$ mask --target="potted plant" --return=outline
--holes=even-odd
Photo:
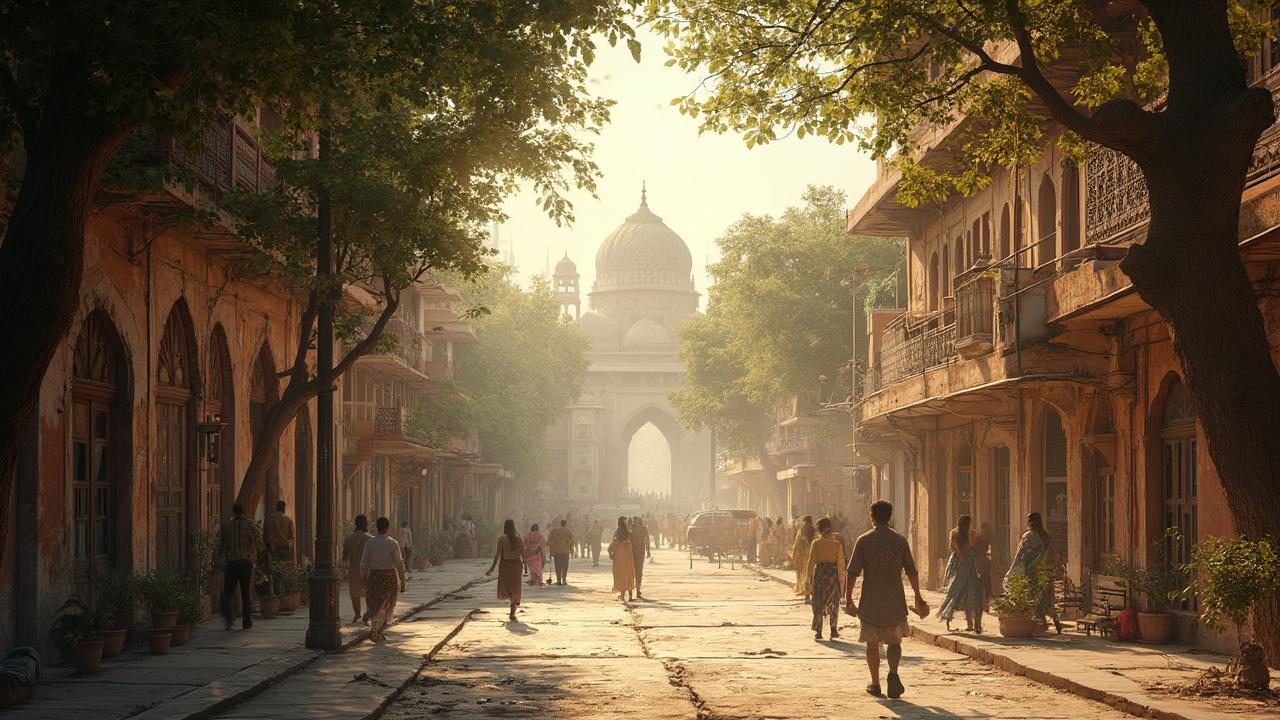
[[[1172,528],[1153,544],[1158,559],[1148,567],[1135,570],[1133,578],[1134,587],[1144,595],[1144,609],[1138,612],[1139,632],[1142,642],[1160,644],[1169,642],[1174,634],[1174,616],[1167,611],[1171,599],[1181,596],[1187,585],[1184,578],[1170,561],[1168,548],[1174,543],[1181,542],[1181,537],[1176,528]]]
[[[72,596],[60,607],[50,630],[50,639],[61,652],[64,658],[71,659],[78,674],[96,674],[100,669],[103,652],[104,642],[101,632],[105,623],[101,614],[90,609],[80,596]]]
[[[218,539],[213,533],[206,531],[197,531],[190,534],[188,548],[188,586],[195,595],[201,610],[200,619],[205,618],[210,610],[211,598],[220,592],[217,585],[220,568],[218,562]]]
[[[104,637],[103,657],[108,658],[116,656],[122,653],[129,628],[137,602],[137,588],[134,578],[126,573],[115,571],[100,573],[97,579],[97,600],[96,607],[105,624],[100,634]]]
[[[184,590],[179,603],[177,621],[171,632],[171,646],[178,646],[184,645],[189,640],[192,629],[198,624],[203,617],[203,595],[190,590]]]
[[[455,538],[451,532],[444,530],[437,530],[429,535],[427,542],[427,558],[433,566],[443,565],[446,559],[452,555]]]
[[[279,598],[280,603],[279,610],[289,612],[294,611],[300,606],[302,590],[305,582],[305,574],[302,568],[296,563],[285,561],[274,561],[272,568],[272,572],[275,579],[275,593]]]
[[[258,599],[260,616],[265,619],[275,618],[278,613],[280,605],[280,599],[274,590],[275,580],[273,573],[269,567],[264,571],[261,566],[256,566],[255,571],[256,580],[254,584],[255,593]]]
[[[177,621],[178,610],[184,590],[184,584],[181,577],[175,571],[168,569],[154,569],[137,580],[139,593],[151,613],[153,628],[168,630],[173,628]]]
[[[147,639],[150,653],[154,655],[162,655],[167,653],[171,643],[173,630],[170,628],[152,628],[148,633]]]
[[[1004,594],[991,601],[991,612],[997,616],[999,621],[999,629],[1003,637],[1018,638],[1028,638],[1034,636],[1036,624],[1033,614],[1038,606],[1041,588],[1034,588],[1026,575],[1019,574],[1012,577],[1006,582]]]
[[[1227,620],[1234,626],[1240,646],[1240,656],[1234,663],[1236,681],[1242,686],[1255,690],[1266,690],[1270,684],[1270,675],[1263,650],[1251,632],[1245,632],[1251,612],[1257,603],[1271,596],[1280,595],[1280,559],[1274,546],[1266,539],[1251,541],[1239,536],[1228,539],[1210,536],[1193,547],[1191,561],[1182,568],[1194,580],[1182,591],[1183,597],[1197,596],[1200,604],[1201,619],[1208,628],[1221,632]]]

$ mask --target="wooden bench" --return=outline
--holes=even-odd
[[[1066,620],[1075,620],[1079,618],[1084,604],[1083,592],[1071,581],[1070,577],[1064,573],[1061,579],[1054,581],[1054,604],[1060,618]]]
[[[1095,631],[1105,637],[1114,637],[1116,633],[1116,616],[1122,611],[1129,607],[1130,591],[1128,580],[1119,577],[1098,575],[1092,578],[1089,596],[1089,612],[1078,620],[1077,625],[1088,637]]]

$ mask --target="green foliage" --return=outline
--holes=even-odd
[[[1104,556],[1100,567],[1097,572],[1102,575],[1123,578],[1132,580],[1136,573],[1136,569],[1128,562],[1124,560],[1117,555],[1111,554]]]
[[[81,640],[100,634],[106,626],[105,618],[100,611],[91,610],[80,596],[72,596],[59,608],[50,630],[50,640],[67,658],[73,654],[76,646]]]
[[[993,599],[990,604],[991,612],[998,616],[1031,616],[1038,606],[1043,586],[1035,587],[1025,574],[1018,574],[1011,577],[1006,581],[1003,594]]]
[[[453,557],[456,535],[452,530],[438,529],[428,533],[426,540],[426,553],[428,558],[442,558],[447,559]]]
[[[853,296],[848,285],[858,287],[859,313],[874,302],[891,304],[906,256],[900,240],[862,237],[851,238],[845,234],[845,196],[831,187],[809,187],[802,206],[789,208],[779,218],[745,215],[717,240],[722,258],[708,268],[713,280],[705,315],[693,316],[679,328],[687,385],[672,398],[686,426],[714,428],[718,445],[740,454],[756,454],[759,433],[767,433],[774,405],[793,396],[814,397],[820,376],[847,377],[846,363],[855,355],[852,340]],[[863,340],[858,355],[866,353]]]
[[[177,624],[197,625],[203,618],[203,606],[202,601],[203,593],[192,589],[183,591],[178,603],[177,610],[178,614],[177,619]]]
[[[306,585],[307,571],[300,565],[294,562],[277,560],[272,562],[271,571],[275,593],[281,595],[289,595],[303,591]]]
[[[1159,28],[1142,10],[1120,17],[1075,0],[957,3],[940,0],[877,0],[846,4],[810,4],[773,0],[747,5],[700,0],[646,0],[645,11],[655,30],[667,38],[668,63],[704,79],[693,92],[672,101],[680,111],[698,120],[703,131],[740,133],[748,147],[788,135],[819,135],[839,145],[850,141],[903,170],[898,197],[909,206],[944,199],[953,189],[969,194],[984,184],[992,166],[1012,167],[1037,158],[1043,146],[1043,116],[1047,111],[1096,142],[1107,140],[1108,125],[1091,121],[1084,112],[1121,98],[1144,104],[1166,91],[1169,69]],[[1213,12],[1225,13],[1240,56],[1256,51],[1263,37],[1276,33],[1267,1],[1232,0]],[[918,164],[919,151],[929,143],[927,129],[950,126],[962,117],[972,119],[958,128],[960,156],[946,168]],[[1056,72],[1051,85],[1039,68],[1069,56],[1073,81]],[[1211,44],[1207,27],[1200,35]]]
[[[1169,528],[1163,536],[1152,543],[1156,559],[1146,567],[1134,569],[1131,578],[1136,589],[1144,594],[1148,612],[1164,612],[1171,601],[1182,597],[1187,587],[1187,579],[1175,565],[1169,555],[1169,547],[1182,542],[1182,536],[1178,528]]]
[[[1183,597],[1196,596],[1200,604],[1200,619],[1210,628],[1221,632],[1227,620],[1235,626],[1240,641],[1244,644],[1243,628],[1248,620],[1251,608],[1263,600],[1280,594],[1280,557],[1272,543],[1267,538],[1251,541],[1239,536],[1228,538],[1209,536],[1194,546],[1191,561],[1181,568],[1194,580],[1182,593]]]
[[[170,569],[161,568],[152,570],[136,579],[139,594],[147,608],[153,612],[169,612],[178,610],[186,590],[186,585],[181,575]]]
[[[207,590],[209,580],[220,570],[218,562],[219,552],[219,542],[214,533],[207,531],[197,531],[190,534],[188,546],[188,578],[191,590],[198,595],[204,594]]]
[[[488,309],[488,313],[472,320],[477,342],[455,350],[455,378],[448,391],[415,409],[409,425],[415,435],[440,441],[472,428],[478,431],[482,455],[486,461],[499,463],[526,481],[534,480],[544,469],[545,455],[541,438],[567,405],[579,395],[588,365],[586,355],[591,340],[562,315],[557,298],[545,280],[536,280],[528,290],[518,287],[507,270],[500,269],[489,276],[461,283],[460,290],[468,302]]]
[[[111,626],[119,629],[128,625],[132,618],[134,610],[138,602],[138,588],[136,579],[129,573],[113,570],[100,573],[95,580],[97,595],[95,609],[106,621]]]

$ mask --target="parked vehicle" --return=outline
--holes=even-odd
[[[717,556],[745,554],[745,544],[748,533],[748,525],[756,515],[755,511],[740,509],[716,509],[697,513],[691,518],[686,530],[686,541],[691,554],[705,556],[711,559]]]

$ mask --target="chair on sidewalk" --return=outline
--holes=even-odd
[[[1117,637],[1116,617],[1129,606],[1130,592],[1127,580],[1109,576],[1094,576],[1090,589],[1090,608],[1089,613],[1080,618],[1076,625],[1090,637],[1096,630],[1102,637]]]
[[[1069,576],[1064,573],[1060,579],[1054,581],[1054,604],[1060,618],[1064,620],[1078,620],[1081,616],[1084,603],[1083,593],[1072,581]]]

